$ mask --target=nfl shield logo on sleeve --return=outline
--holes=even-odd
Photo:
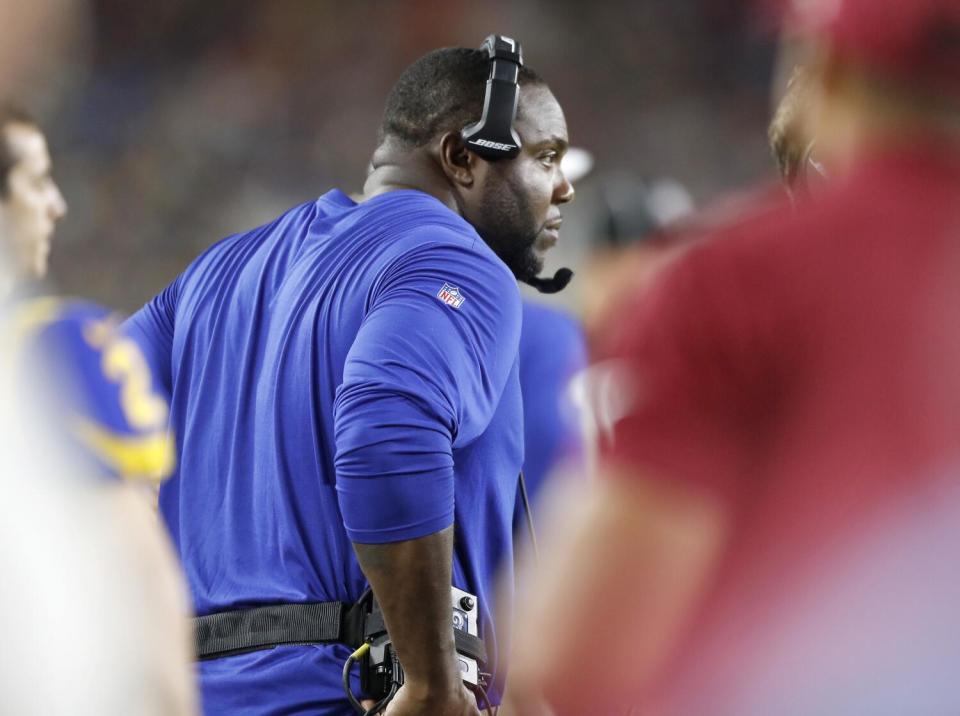
[[[459,309],[465,300],[465,298],[458,287],[453,286],[448,283],[444,283],[437,295],[441,301],[455,309]]]

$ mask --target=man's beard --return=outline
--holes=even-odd
[[[536,277],[543,269],[543,261],[533,249],[541,228],[534,224],[527,199],[507,181],[500,184],[497,190],[488,192],[480,208],[480,223],[475,224],[476,229],[485,242],[507,266],[518,280],[526,282]]]
[[[507,266],[518,280],[525,282],[537,276],[543,269],[543,261],[533,249],[536,238],[536,234],[520,239],[517,233],[511,234],[492,236],[488,233],[483,235],[486,241],[498,256]]]

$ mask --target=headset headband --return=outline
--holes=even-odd
[[[523,64],[521,45],[507,36],[489,35],[479,49],[486,51],[491,63],[490,77],[487,81],[483,112],[479,122],[465,127],[460,134],[471,150],[485,159],[490,160],[516,157],[519,153],[522,144],[512,125],[516,115],[519,93],[518,82],[520,68]]]

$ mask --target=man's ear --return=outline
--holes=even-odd
[[[475,174],[479,157],[468,149],[459,132],[448,132],[441,137],[439,144],[439,163],[444,173],[453,184],[466,188],[472,187],[476,179]]]

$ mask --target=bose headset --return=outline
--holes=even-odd
[[[491,66],[486,88],[483,110],[479,121],[461,130],[461,136],[470,150],[488,161],[516,158],[523,144],[512,125],[516,117],[519,95],[519,72],[523,62],[520,43],[511,38],[494,34],[486,38],[479,50],[487,52]],[[573,272],[568,268],[561,268],[550,278],[532,277],[524,281],[542,293],[549,294],[556,293],[564,289],[573,277]]]
[[[471,150],[487,160],[508,159],[516,157],[520,153],[521,142],[513,126],[517,110],[519,94],[519,71],[523,64],[521,45],[511,38],[497,35],[489,35],[479,50],[486,51],[491,63],[490,75],[487,81],[482,116],[478,122],[464,128],[460,134]]]

